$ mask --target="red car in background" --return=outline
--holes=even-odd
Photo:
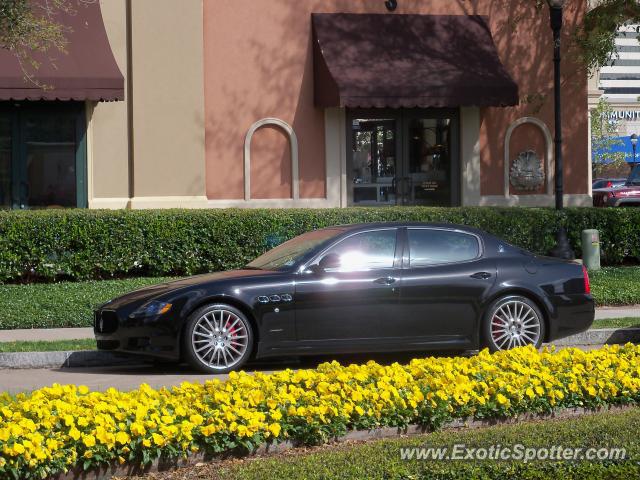
[[[593,190],[598,189],[616,187],[623,186],[626,182],[626,178],[603,178],[599,179],[593,180],[592,187]]]
[[[610,207],[633,206],[640,207],[640,163],[634,166],[628,178],[623,186],[596,189],[592,190],[593,204],[596,207]]]

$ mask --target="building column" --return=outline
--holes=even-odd
[[[480,109],[477,107],[460,107],[460,145],[461,201],[461,206],[470,206],[479,205],[481,197],[480,172]]]

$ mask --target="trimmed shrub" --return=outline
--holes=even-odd
[[[576,253],[580,254],[580,235],[583,228],[597,228],[601,233],[603,262],[612,265],[640,258],[640,209],[597,209],[593,208],[567,209],[561,212],[546,208],[495,208],[479,207],[445,208],[404,207],[400,208],[297,209],[265,210],[174,210],[106,211],[83,210],[33,211],[0,211],[0,282],[96,279],[126,276],[188,275],[240,267],[270,248],[296,235],[314,229],[339,224],[381,221],[407,221],[448,222],[478,227],[521,247],[542,254],[547,253],[555,243],[554,234],[558,224],[566,227]]]

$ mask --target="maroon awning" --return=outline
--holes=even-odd
[[[33,58],[41,64],[38,69],[32,70],[29,65],[25,65],[28,72],[34,74],[35,82],[26,79],[24,70],[14,55],[10,52],[0,49],[0,100],[82,100],[108,101],[124,99],[124,80],[115,60],[105,31],[99,3],[100,2],[78,2],[75,14],[56,13],[52,19],[70,27],[72,31],[67,34],[68,44],[67,53],[63,53],[54,48],[45,54],[34,53]],[[39,7],[34,1],[34,9]],[[42,89],[39,85],[47,87]]]
[[[492,106],[518,105],[518,87],[501,63],[487,23],[482,16],[374,14],[339,14],[312,14],[314,41],[315,104],[320,107],[425,107]]]

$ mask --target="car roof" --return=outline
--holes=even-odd
[[[458,230],[481,235],[486,235],[486,232],[483,231],[474,227],[459,224],[440,222],[413,222],[392,221],[388,222],[378,222],[350,224],[337,225],[333,227],[328,227],[325,229],[340,229],[346,232],[351,232],[363,230],[394,227],[394,228],[403,227],[421,227],[440,228],[452,230]]]

